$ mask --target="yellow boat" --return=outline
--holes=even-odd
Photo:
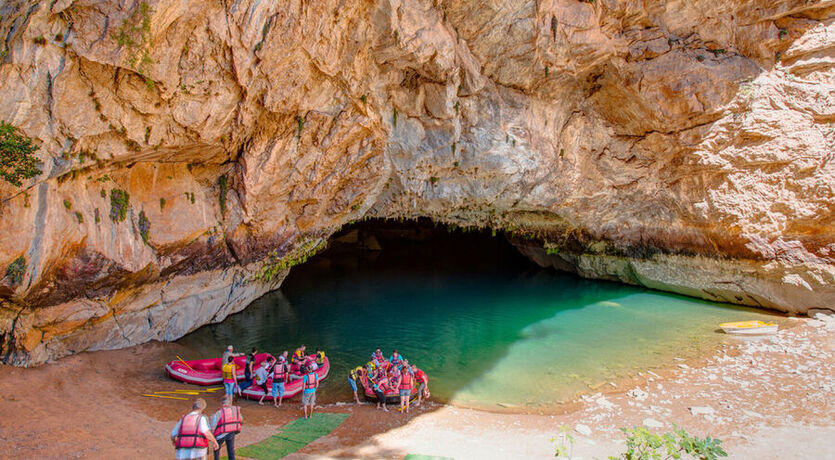
[[[778,327],[777,323],[758,321],[760,320],[753,320],[751,321],[729,322],[719,324],[720,327],[725,333],[738,335],[765,335],[777,333]]]

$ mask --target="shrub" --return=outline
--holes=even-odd
[[[95,208],[94,211],[94,220],[96,224],[100,223],[101,219],[100,217],[100,213],[98,208]]]
[[[111,209],[109,215],[112,221],[116,222],[125,220],[128,206],[129,204],[129,192],[119,189],[111,189],[110,194]]]
[[[46,44],[46,39],[41,35],[36,37],[33,40],[35,44],[40,45],[42,46]]]
[[[26,262],[24,256],[19,256],[19,257],[9,264],[6,270],[6,276],[9,277],[13,284],[18,284],[22,282],[26,269]]]
[[[150,220],[148,219],[143,210],[139,212],[138,226],[140,235],[142,239],[145,244],[149,244],[149,232],[151,224]]]
[[[79,224],[83,223],[84,221],[82,213],[78,211],[76,211],[75,214],[75,216]]]
[[[126,47],[129,66],[141,76],[149,90],[154,89],[154,83],[148,76],[149,67],[154,63],[150,56],[151,43],[150,30],[150,21],[153,10],[147,2],[142,1],[129,17],[124,20],[116,33],[113,37],[120,47]]]
[[[559,432],[558,436],[551,439],[551,443],[556,443],[554,457],[566,457],[571,458],[573,451],[574,439],[571,433],[571,426],[564,424],[559,426]],[[494,237],[495,235],[495,229],[494,231]]]
[[[277,251],[271,251],[266,260],[258,271],[254,275],[255,279],[266,283],[270,282],[286,270],[288,270],[294,266],[305,262],[311,257],[317,253],[326,246],[327,242],[324,240],[317,241],[313,240],[302,244],[282,257],[277,256]]]
[[[18,187],[22,186],[22,179],[29,179],[34,177],[41,173],[37,166],[38,161],[34,155],[37,148],[32,139],[18,133],[18,129],[12,125],[0,121],[0,176],[7,182]]]
[[[645,459],[664,460],[681,458],[682,452],[700,460],[715,460],[721,457],[727,457],[727,453],[721,448],[721,440],[709,437],[703,439],[693,436],[674,424],[672,433],[658,434],[653,433],[643,426],[630,429],[620,428],[627,436],[627,451],[616,457],[609,457],[610,460],[640,460]]]
[[[396,128],[397,124],[398,112],[395,106],[393,109],[393,127]]]
[[[296,117],[298,134],[300,137],[301,135],[304,124],[304,118],[300,116],[298,116]]]
[[[160,198],[159,202],[160,204],[160,210],[161,212],[164,208],[166,204],[166,202],[165,198]]]
[[[63,202],[64,207],[68,210],[70,210],[72,207],[72,205],[70,201],[66,199],[64,199]]]

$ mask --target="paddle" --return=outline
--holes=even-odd
[[[180,362],[181,362],[187,367],[193,371],[195,370],[185,361],[180,357],[177,355],[175,355]]]

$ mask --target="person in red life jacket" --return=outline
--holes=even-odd
[[[233,396],[224,396],[221,402],[222,406],[214,415],[211,422],[212,430],[217,442],[218,447],[214,451],[214,459],[219,460],[220,456],[220,446],[226,442],[228,460],[235,460],[235,450],[234,445],[235,435],[241,431],[243,420],[240,408],[232,405],[233,400]]]
[[[285,354],[279,356],[278,361],[273,367],[272,382],[272,394],[274,401],[274,407],[279,407],[282,403],[283,397],[285,393],[285,383],[289,380],[290,372],[289,366],[286,361],[286,351]]]
[[[377,405],[376,409],[378,410],[382,407],[384,411],[388,412],[386,405],[386,398],[385,393],[387,389],[388,380],[384,369],[378,369],[375,378],[371,379],[369,374],[369,382],[377,399]]]
[[[406,364],[404,367],[399,380],[400,410],[409,414],[411,390],[412,389],[414,376],[413,377],[411,368]]]
[[[310,418],[313,414],[315,402],[315,392],[319,385],[319,377],[314,371],[310,370],[303,378],[303,388],[302,401],[305,418]],[[308,415],[308,406],[310,408],[310,412]]]
[[[415,380],[419,387],[418,390],[418,400],[415,406],[419,406],[424,399],[428,399],[430,395],[429,391],[428,382],[428,377],[422,370],[418,368],[413,366],[412,368],[415,378]]]
[[[210,444],[213,450],[219,449],[217,442],[212,433],[207,418],[202,413],[206,406],[206,402],[201,398],[197,398],[192,405],[192,411],[182,417],[171,432],[171,439],[176,451],[176,459],[205,459],[207,454],[207,448]]]

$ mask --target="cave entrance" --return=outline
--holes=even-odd
[[[278,290],[267,294],[240,313],[184,337],[180,342],[211,358],[228,343],[244,349],[253,346],[274,354],[306,344],[311,352],[319,346],[327,351],[334,377],[322,387],[322,401],[350,400],[350,392],[344,378],[350,368],[366,363],[373,349],[380,347],[387,355],[395,348],[430,375],[433,397],[456,404],[493,410],[547,411],[581,392],[631,376],[638,370],[674,363],[673,357],[696,357],[725,338],[713,332],[718,322],[736,319],[743,310],[611,282],[589,280],[538,266],[524,258],[506,238],[482,231],[470,232],[433,224],[427,220],[402,222],[370,220],[347,227],[332,237],[328,249],[293,268]]]

